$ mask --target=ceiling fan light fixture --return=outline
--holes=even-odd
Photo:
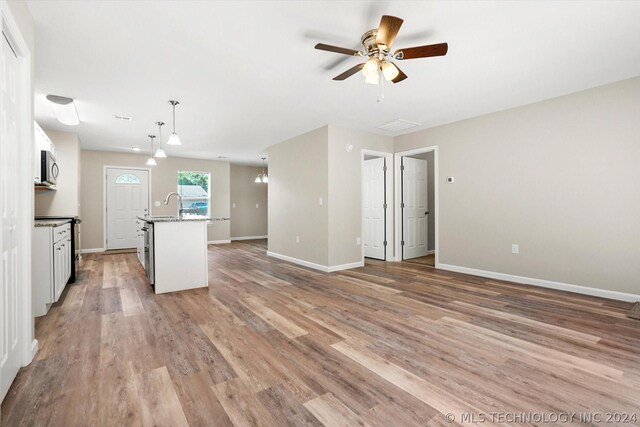
[[[377,72],[374,74],[366,76],[365,81],[366,84],[377,85],[379,82],[379,73]]]
[[[377,76],[380,67],[377,59],[373,58],[372,58],[367,61],[362,69],[362,73],[365,77],[369,78],[370,77]]]
[[[254,182],[257,183],[262,183],[262,179],[261,175],[259,175],[255,178]]]
[[[384,76],[387,81],[391,81],[396,78],[399,74],[399,69],[393,63],[389,62],[385,62],[382,66],[382,72]]]

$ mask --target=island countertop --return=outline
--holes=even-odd
[[[49,219],[45,220],[34,220],[34,227],[55,227],[63,225],[69,223],[71,223],[72,219]]]
[[[207,217],[202,217],[198,216],[190,217],[189,216],[181,218],[177,216],[137,216],[140,220],[151,223],[170,222],[190,222],[207,221],[211,221],[211,218]]]

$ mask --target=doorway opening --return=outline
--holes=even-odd
[[[396,245],[399,261],[405,261],[433,267],[437,267],[439,258],[438,247],[438,179],[437,147],[426,148],[396,153],[396,180],[398,184],[396,190],[397,234]]]
[[[104,246],[105,250],[113,250],[132,249],[137,247],[138,229],[138,217],[147,216],[150,210],[150,169],[111,166],[104,166]]]
[[[392,193],[392,182],[390,173],[392,162],[392,154],[367,150],[362,150],[362,254],[363,258],[375,259],[384,261],[393,259],[393,249],[391,244],[392,226],[392,217],[387,200]]]

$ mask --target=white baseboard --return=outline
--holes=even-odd
[[[357,262],[339,265],[333,266],[329,266],[328,268],[328,272],[332,272],[349,269],[363,267],[364,265],[364,261],[359,261],[361,262]]]
[[[36,355],[39,348],[39,343],[37,339],[33,339],[30,348],[30,353],[31,359],[30,357],[29,363],[35,358],[35,354]]]
[[[640,295],[583,286],[534,278],[519,276],[464,267],[446,264],[438,263],[435,268],[487,278],[508,281],[541,287],[565,291],[605,298],[631,302],[640,301]]]
[[[228,240],[216,240],[208,241],[207,244],[222,244],[231,243],[231,240],[227,239]]]
[[[267,255],[272,257],[293,263],[328,273],[337,271],[342,270],[360,267],[365,266],[363,261],[352,263],[333,266],[328,266],[322,265],[299,259],[276,253],[268,251]]]
[[[80,252],[81,254],[92,253],[97,253],[104,252],[105,250],[105,248],[90,248],[88,249],[81,249]]]
[[[268,237],[267,235],[263,235],[261,236],[251,236],[235,237],[231,237],[231,241],[244,240],[250,240],[263,239],[267,239]]]
[[[434,250],[429,250],[428,252],[427,250],[427,255],[430,255],[435,254],[436,251]]]

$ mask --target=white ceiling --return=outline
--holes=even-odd
[[[165,140],[172,120],[168,99],[178,99],[177,130],[185,145],[168,148],[168,155],[212,159],[226,155],[232,162],[257,164],[268,146],[329,123],[375,132],[375,126],[397,118],[413,121],[428,127],[517,106],[640,75],[640,2],[623,1],[509,2],[468,2],[254,1],[28,1],[37,26],[35,101],[36,118],[44,128],[79,132],[83,148],[122,151],[134,146],[148,148],[148,134],[157,132],[154,121],[165,121]],[[330,79],[361,60],[312,49],[318,41],[357,49],[361,34],[378,25],[380,14],[396,15],[406,20],[393,48],[449,42],[448,56],[398,62],[409,78],[398,85],[385,85],[385,101],[376,104],[377,88],[365,84],[360,73],[341,83]],[[47,93],[76,98],[82,125],[70,128],[56,122],[44,98]],[[131,123],[115,120],[114,114],[133,116]],[[345,61],[331,70],[325,69],[341,57]]]

